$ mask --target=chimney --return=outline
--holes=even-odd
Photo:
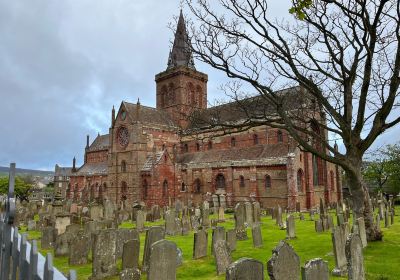
[[[73,161],[72,173],[73,172],[77,171],[76,170],[76,159],[74,156]]]
[[[112,127],[114,127],[115,117],[115,109],[113,105],[112,111],[111,126]]]
[[[140,102],[139,97],[137,101],[136,112],[136,120],[139,121],[140,106],[141,105]]]
[[[86,148],[89,148],[89,135],[87,135],[87,139]]]

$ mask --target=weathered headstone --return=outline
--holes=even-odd
[[[247,232],[245,226],[245,217],[246,213],[244,204],[240,203],[238,203],[235,207],[235,224],[236,236],[238,240],[246,240],[247,238]]]
[[[69,240],[69,265],[80,265],[87,264],[88,262],[88,257],[91,243],[90,242],[90,236],[86,235],[84,231],[80,231]]]
[[[208,242],[208,232],[204,230],[200,230],[196,233],[194,233],[193,253],[193,259],[196,259],[201,258],[207,256]]]
[[[55,229],[52,227],[46,227],[42,229],[41,247],[43,249],[51,249],[54,245],[54,241]]]
[[[365,226],[364,218],[362,217],[361,217],[357,219],[356,222],[358,226],[358,233],[360,237],[362,242],[363,248],[367,247],[367,236]]]
[[[332,231],[332,238],[333,250],[335,261],[335,267],[332,272],[333,275],[338,276],[342,276],[346,275],[347,271],[347,264],[345,252],[345,246],[346,238],[347,238],[345,230],[346,224],[343,224],[340,226],[335,227]]]
[[[113,276],[117,274],[116,259],[116,254],[117,232],[112,229],[107,229],[105,230],[101,230],[92,236],[93,240],[92,255],[92,279],[102,279],[109,276]]]
[[[117,236],[115,237],[117,238],[116,245],[116,249],[115,253],[117,258],[121,258],[122,256],[123,250],[124,243],[130,240],[136,239],[137,241],[139,238],[139,234],[137,230],[135,229],[117,229],[116,232]]]
[[[202,212],[201,215],[202,213],[201,219],[202,217],[202,228],[205,229],[209,228],[210,227],[209,210],[209,209],[204,208],[203,210],[202,208]]]
[[[226,240],[229,252],[235,251],[236,249],[236,241],[237,243],[236,233],[235,229],[231,229],[226,232]]]
[[[129,240],[125,242],[123,246],[122,263],[122,267],[123,269],[127,269],[138,268],[139,261],[140,245],[140,240],[138,239],[132,239],[134,240]]]
[[[361,238],[356,234],[351,234],[347,239],[345,248],[347,261],[348,273],[348,280],[365,280],[364,260],[363,255],[362,248],[363,250]]]
[[[156,242],[165,238],[165,231],[163,227],[158,226],[154,226],[149,228],[146,232],[146,236],[144,250],[143,257],[142,270],[143,272],[147,272],[149,267],[150,256],[151,246]]]
[[[54,250],[54,254],[56,257],[63,256],[68,256],[69,252],[69,243],[72,238],[75,238],[75,235],[74,237],[67,233],[63,233],[63,234],[57,236],[55,242]]]
[[[261,229],[259,224],[254,224],[252,228],[252,233],[253,245],[255,248],[262,247],[263,243]]]
[[[225,209],[223,207],[219,207],[218,210],[218,221],[220,222],[224,222],[225,220]]]
[[[164,216],[165,222],[165,234],[170,235],[175,235],[176,233],[175,213],[175,211],[171,210],[167,210],[165,213],[165,218]]]
[[[161,280],[159,279],[168,280],[176,280],[177,255],[177,247],[175,243],[171,241],[165,240],[160,240],[152,244],[151,249],[149,262],[149,266],[147,278],[149,280]]]
[[[264,280],[264,271],[262,262],[254,259],[246,258],[242,258],[229,265],[226,271],[226,280]]]
[[[97,205],[92,205],[89,210],[89,215],[92,220],[97,221],[103,219],[104,215],[103,214],[103,206],[99,205],[95,204]]]
[[[320,258],[316,258],[311,260],[306,263],[304,267],[302,267],[302,280],[328,280],[329,278],[329,272],[328,263]]]
[[[276,216],[276,225],[277,225],[281,228],[283,227],[282,214],[282,209],[280,205],[278,205]]]
[[[136,216],[136,229],[140,232],[142,232],[144,229],[145,222],[146,220],[146,213],[142,210],[138,210]]]
[[[271,258],[267,264],[267,269],[271,280],[299,280],[300,270],[300,260],[298,256],[294,251],[292,247],[287,243],[282,241],[273,249]]]
[[[182,235],[188,235],[191,229],[190,227],[190,223],[189,216],[187,215],[183,215],[181,220],[182,228]]]
[[[246,216],[245,224],[246,226],[251,228],[253,224],[253,211],[252,204],[250,202],[246,202],[244,203],[245,207],[245,218]]]
[[[259,224],[261,220],[261,209],[260,204],[257,200],[256,202],[253,202],[253,219],[254,223]]]
[[[217,275],[220,275],[225,273],[227,268],[230,264],[232,261],[228,250],[227,245],[225,240],[219,240],[215,243],[214,248],[214,254],[216,263]]]
[[[215,245],[218,240],[225,240],[225,228],[220,226],[219,226],[214,229],[213,228],[212,235],[212,245],[211,250],[214,255],[214,249]]]
[[[173,235],[182,235],[182,222],[180,218],[175,218],[175,234]]]
[[[55,229],[57,230],[57,234],[59,235],[64,233],[66,229],[67,226],[71,224],[70,219],[70,215],[60,213],[60,214],[57,215],[55,219]]]
[[[315,230],[318,234],[319,233],[323,232],[323,228],[322,221],[320,220],[316,220],[315,223]]]
[[[121,271],[120,276],[120,280],[140,280],[141,273],[139,269],[129,268]]]
[[[287,226],[286,229],[287,235],[287,239],[292,239],[296,238],[295,221],[295,219],[293,215],[288,215],[286,221]]]
[[[191,222],[191,226],[194,231],[196,231],[200,228],[200,224],[199,217],[195,215],[190,217]]]

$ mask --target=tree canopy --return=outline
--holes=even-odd
[[[15,196],[21,200],[28,200],[29,195],[33,186],[33,182],[31,177],[29,176],[17,176],[15,179]],[[7,177],[0,177],[0,194],[8,194],[9,186],[9,178]]]

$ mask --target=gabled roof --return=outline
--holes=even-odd
[[[106,162],[101,162],[99,163],[86,163],[81,167],[73,175],[77,176],[81,176],[86,175],[86,176],[99,175],[107,175],[108,173],[108,163]]]
[[[123,105],[124,105],[131,120],[134,121],[140,121],[141,123],[165,126],[173,129],[177,129],[179,128],[175,123],[170,117],[168,113],[162,110],[146,106],[141,105],[140,103],[136,104],[131,103],[123,101]]]
[[[151,171],[152,167],[158,164],[162,158],[165,152],[165,150],[161,151],[155,153],[152,153],[148,155],[146,160],[141,170],[142,171]]]
[[[225,162],[233,165],[236,161],[246,165],[246,161],[257,161],[261,164],[268,165],[277,165],[286,164],[286,160],[289,153],[293,151],[294,147],[289,147],[287,143],[280,143],[278,144],[257,145],[241,148],[233,148],[222,150],[211,150],[200,152],[180,154],[177,158],[177,162],[181,164],[188,164],[193,165],[199,164],[216,163],[221,164]]]
[[[195,68],[191,48],[188,35],[186,29],[184,18],[181,9],[177,27],[173,47],[169,55],[168,64],[167,69],[171,69],[178,66],[185,66],[195,70]]]
[[[70,176],[72,172],[72,167],[61,167],[57,165],[56,164],[54,176]]]
[[[91,145],[89,147],[87,150],[89,152],[104,150],[106,150],[108,149],[110,145],[109,138],[109,134],[104,134],[106,135],[98,135]]]

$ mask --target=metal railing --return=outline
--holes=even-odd
[[[15,163],[10,164],[9,179],[9,189],[7,197],[3,202],[4,206],[0,215],[0,280],[54,280],[77,280],[76,272],[71,270],[68,278],[53,266],[53,258],[50,252],[44,258],[38,251],[37,241],[27,242],[28,234],[19,234],[17,228],[13,226],[14,220],[16,213],[16,201],[14,192],[15,180]]]

